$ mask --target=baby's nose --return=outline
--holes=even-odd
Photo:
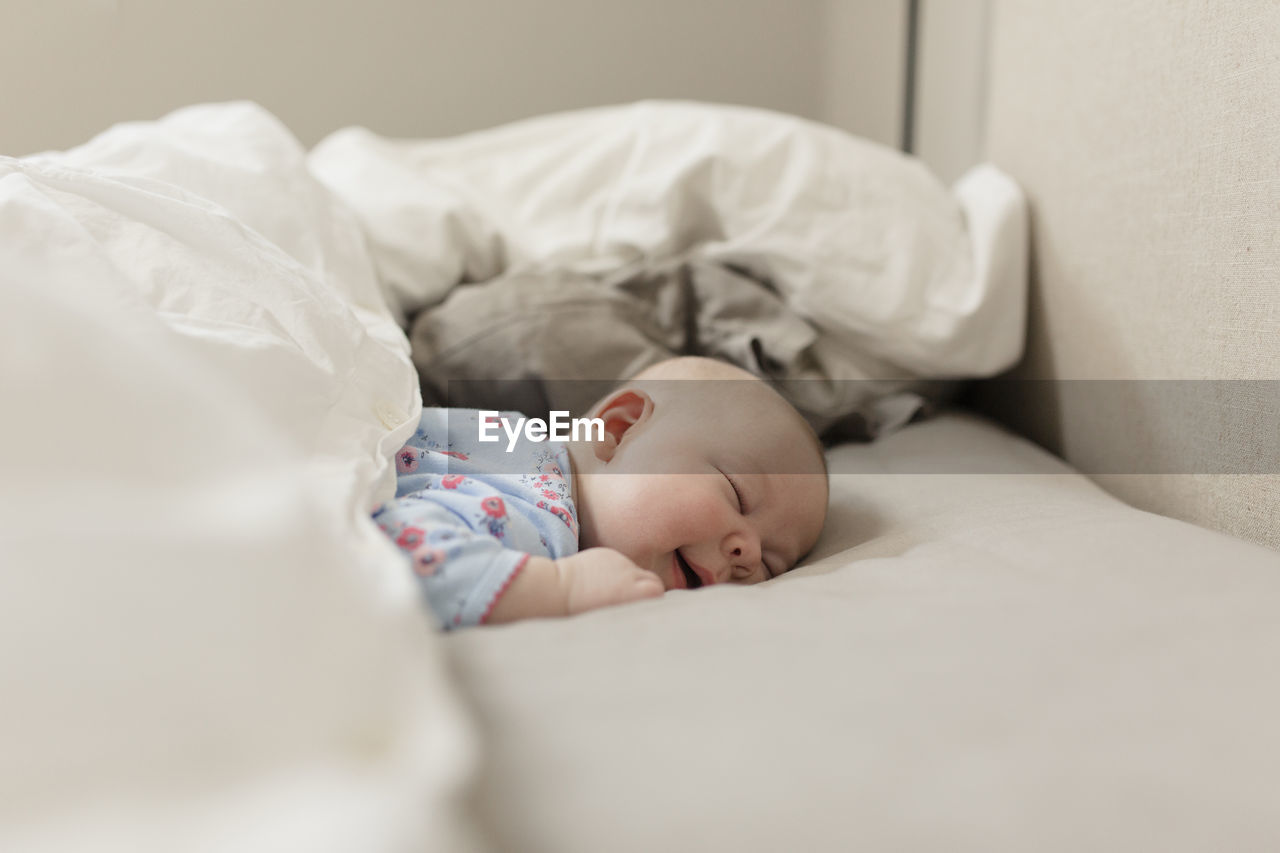
[[[760,560],[760,544],[754,535],[748,532],[736,532],[726,538],[725,547],[726,551],[725,555],[731,570],[733,566],[742,565],[752,565]]]

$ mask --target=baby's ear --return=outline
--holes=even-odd
[[[633,427],[646,421],[653,411],[653,401],[649,394],[635,389],[626,388],[616,391],[604,400],[595,416],[604,421],[604,441],[594,443],[595,456],[602,461],[607,462],[612,458],[627,432]]]

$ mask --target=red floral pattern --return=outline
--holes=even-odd
[[[575,530],[575,524],[571,514],[564,508],[560,506],[549,506],[548,510],[561,519],[570,530]]]
[[[402,548],[407,550],[411,550],[421,545],[425,537],[425,531],[419,527],[409,526],[403,529],[395,540],[397,545]]]
[[[410,446],[406,446],[396,453],[396,464],[397,472],[401,474],[407,474],[415,472],[419,466],[420,451]]]
[[[446,552],[440,548],[428,547],[422,547],[413,552],[412,561],[415,573],[423,577],[428,577],[435,574],[438,568],[442,567],[446,558]]]

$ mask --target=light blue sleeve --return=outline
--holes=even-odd
[[[426,498],[395,501],[375,513],[374,520],[408,558],[432,611],[443,629],[448,630],[482,624],[502,593],[524,566],[529,557],[526,553],[509,549],[492,536],[474,531],[447,507]]]
[[[500,596],[532,555],[556,559],[577,553],[578,518],[570,495],[571,462],[563,446],[527,445],[510,452],[500,444],[478,442],[478,411],[425,409],[417,431],[396,455],[397,497],[374,513],[374,520],[406,555],[421,584],[431,609],[444,629],[482,624]]]

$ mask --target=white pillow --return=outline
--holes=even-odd
[[[345,128],[322,141],[309,156],[310,169],[360,215],[381,275],[392,291],[402,316],[438,302],[459,282],[488,280],[502,273],[555,270],[590,273],[690,256],[734,264],[775,283],[791,307],[841,348],[884,363],[889,374],[950,378],[993,374],[1011,365],[1021,354],[1025,271],[1011,266],[977,267],[965,211],[920,161],[891,149],[800,118],[755,109],[692,103],[652,101],[541,117],[450,139],[413,141],[386,140],[360,128]],[[993,170],[986,179],[1002,180],[1021,204],[1016,186]],[[851,367],[847,379],[868,378]]]
[[[162,122],[119,128],[85,149],[23,161],[0,157],[0,396],[6,409],[0,440],[0,621],[11,641],[0,646],[0,689],[5,705],[0,747],[0,848],[55,850],[332,850],[475,849],[470,824],[454,803],[475,762],[473,733],[446,675],[439,645],[400,557],[366,516],[388,474],[388,457],[417,423],[416,378],[403,340],[376,295],[358,234],[342,233],[341,212],[313,205],[324,193],[306,191],[301,149],[270,116],[245,104],[183,112]]]

